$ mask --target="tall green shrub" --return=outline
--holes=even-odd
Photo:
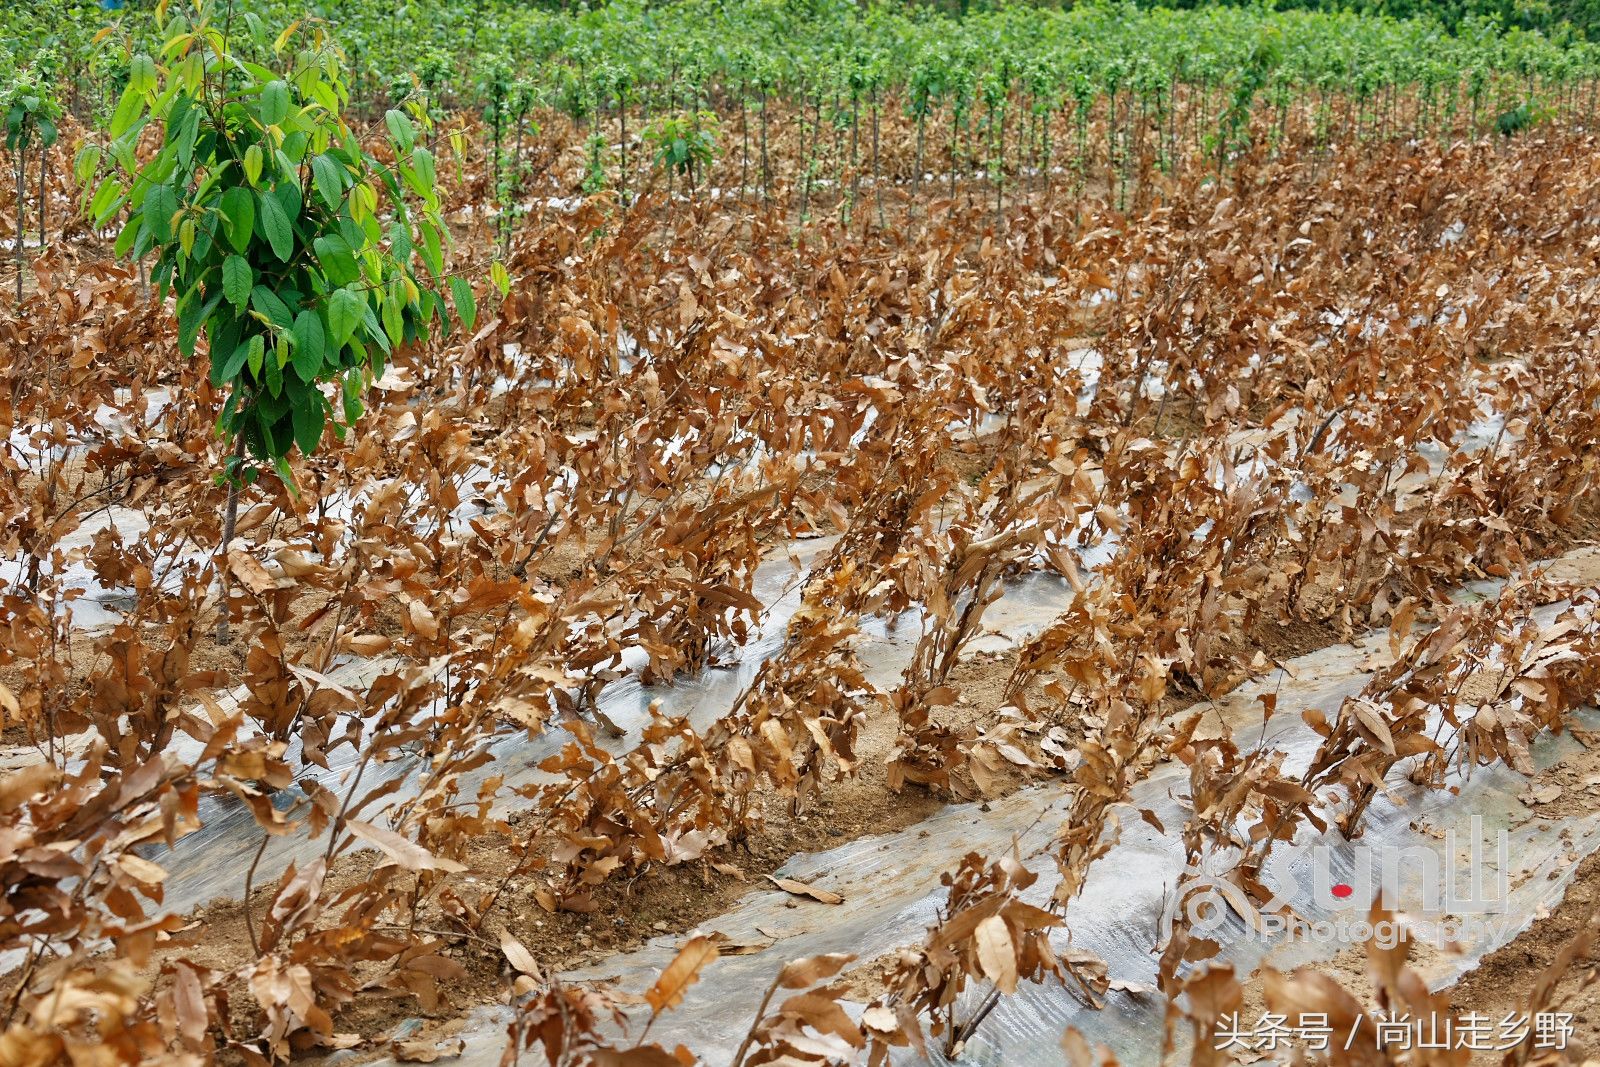
[[[239,487],[268,465],[289,482],[289,455],[314,453],[329,425],[339,437],[360,416],[364,390],[396,347],[421,338],[445,320],[443,244],[447,238],[435,185],[435,162],[406,113],[392,109],[385,116],[388,162],[368,153],[342,116],[350,103],[342,55],[320,23],[300,21],[270,41],[259,20],[208,0],[196,0],[192,17],[170,16],[163,0],[154,14],[164,40],[159,56],[135,55],[128,84],[109,123],[109,175],[93,190],[88,210],[102,227],[127,210],[116,251],[138,258],[153,254],[152,282],[174,295],[181,352],[194,359],[198,337],[205,335],[211,385],[227,393],[218,428],[234,446],[224,474],[231,484],[223,544],[231,540]],[[447,280],[458,316],[469,328],[475,315],[471,286],[458,277]],[[160,149],[142,163],[135,150],[152,122],[161,125]],[[76,162],[80,178],[100,170],[102,152],[91,145]]]
[[[274,466],[287,478],[290,451],[315,451],[331,416],[338,434],[361,414],[363,389],[395,347],[425,335],[435,319],[444,322],[442,226],[432,154],[418,143],[411,118],[397,110],[384,116],[394,162],[381,162],[365,150],[342,117],[349,102],[341,55],[318,24],[296,23],[270,44],[271,66],[239,55],[228,33],[241,27],[215,21],[215,0],[197,0],[194,18],[167,18],[165,2],[156,14],[165,37],[161,65],[147,54],[134,57],[130,81],[110,122],[112,172],[93,193],[89,210],[101,226],[129,209],[116,251],[138,258],[155,253],[152,282],[176,295],[180,350],[192,359],[201,333],[207,338],[211,384],[229,392],[218,425],[245,453],[229,475],[251,478],[249,459]],[[134,149],[151,121],[162,124],[161,148],[141,166]],[[470,286],[449,280],[462,319],[474,317]],[[261,40],[260,24],[247,14],[236,20]],[[323,385],[335,385],[336,399],[325,396]],[[298,37],[308,46],[289,50]]]

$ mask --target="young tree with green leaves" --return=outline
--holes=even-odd
[[[27,214],[28,163],[32,152],[38,153],[37,213],[39,241],[42,248],[45,238],[48,185],[48,153],[59,137],[56,123],[62,110],[49,93],[36,69],[27,68],[10,84],[0,89],[0,108],[5,114],[4,145],[12,157],[16,206],[15,255],[17,304],[21,304],[24,295],[23,284]]]
[[[111,172],[90,195],[89,212],[101,227],[127,211],[116,251],[138,258],[154,253],[153,282],[176,297],[180,351],[192,360],[199,336],[206,337],[211,385],[228,393],[217,424],[234,448],[222,474],[229,487],[222,548],[233,538],[240,489],[268,465],[292,488],[289,455],[314,453],[330,424],[338,437],[361,415],[363,393],[394,350],[446,323],[444,241],[433,156],[418,142],[412,119],[396,109],[384,116],[393,163],[382,162],[367,151],[342,116],[349,103],[342,55],[322,24],[300,21],[270,41],[258,18],[208,0],[196,0],[192,17],[169,15],[163,0],[154,13],[164,39],[161,60],[139,54],[109,128]],[[447,280],[459,319],[470,329],[476,313],[470,284],[457,276]],[[142,164],[134,148],[151,122],[163,128],[160,149]],[[90,145],[78,159],[79,178],[92,177],[102,162],[102,150]],[[226,602],[218,633],[226,639]]]

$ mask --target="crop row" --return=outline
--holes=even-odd
[[[1426,95],[1459,93],[1488,107],[1500,80],[1515,79],[1526,89],[1591,81],[1600,67],[1600,50],[1585,42],[1562,43],[1486,19],[1464,19],[1451,34],[1434,20],[1230,8],[1178,11],[1092,4],[1061,11],[1013,7],[957,20],[926,9],[837,2],[676,0],[655,6],[627,0],[580,12],[547,11],[499,0],[469,5],[417,0],[397,8],[358,0],[327,0],[310,13],[331,23],[358,74],[355,99],[370,104],[421,94],[433,105],[491,107],[512,92],[580,118],[592,109],[649,104],[672,111],[715,96],[730,99],[866,97],[898,91],[909,109],[974,108],[1016,95],[1041,111],[1128,92],[1157,110],[1179,84],[1225,91],[1244,100],[1321,91],[1367,99],[1393,88],[1415,89]],[[80,0],[41,17],[31,8],[0,14],[0,35],[20,67],[79,109],[115,105],[132,55],[160,49],[149,12],[131,9],[108,23],[106,13]],[[238,13],[235,49],[308,15],[299,0],[270,0]]]

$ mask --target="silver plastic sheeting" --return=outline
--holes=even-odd
[[[1400,869],[1399,906],[1415,907],[1424,899],[1421,855],[1437,856],[1440,870],[1461,879],[1461,855],[1446,856],[1443,835],[1451,832],[1463,847],[1476,836],[1493,862],[1498,831],[1505,830],[1509,888],[1501,911],[1483,913],[1480,933],[1458,940],[1461,952],[1434,982],[1435,989],[1451,983],[1486,955],[1512,939],[1561,898],[1580,858],[1600,849],[1600,817],[1548,821],[1537,819],[1516,797],[1526,789],[1527,777],[1498,765],[1457,781],[1461,794],[1395,786],[1395,801],[1374,805],[1361,837],[1352,844],[1335,835],[1303,837],[1268,870],[1264,881],[1306,921],[1336,931],[1342,919],[1348,930],[1366,918],[1368,895],[1353,896],[1349,908],[1329,908],[1313,891],[1315,846],[1326,848],[1326,864],[1338,882],[1380,881],[1381,859],[1387,854],[1413,861]],[[1100,954],[1116,978],[1153,984],[1157,967],[1153,948],[1175,903],[1172,891],[1183,871],[1181,849],[1142,822],[1124,825],[1122,842],[1093,869],[1082,894],[1065,912],[1073,946]],[[1004,998],[962,1053],[961,1062],[979,1064],[1066,1062],[1059,1052],[1060,1036],[1069,1025],[1078,1028],[1091,1042],[1108,1044],[1126,1065],[1159,1063],[1164,1007],[1160,996],[1113,993],[1104,1011],[1090,1010],[1058,984],[1025,987],[1015,998]],[[1216,911],[1220,923],[1205,934],[1223,945],[1220,957],[1243,975],[1264,964],[1285,970],[1362,947],[1352,939],[1265,941],[1236,912]],[[1548,766],[1580,747],[1569,737],[1549,737],[1535,749],[1536,766]],[[1158,790],[1175,797],[1185,782],[1173,772],[1147,783],[1146,798]],[[1160,818],[1183,816],[1170,798]],[[1485,886],[1493,886],[1497,870],[1481,870]]]
[[[741,945],[772,943],[758,952],[722,957],[705,970],[681,1007],[655,1022],[650,1039],[671,1047],[681,1041],[709,1063],[727,1062],[747,1031],[763,992],[784,962],[821,953],[850,952],[863,964],[919,941],[946,895],[938,879],[969,851],[993,858],[1015,848],[1042,876],[1028,897],[1042,904],[1056,882],[1051,858],[1040,852],[1062,820],[1066,787],[1057,783],[1025,789],[992,803],[953,805],[914,827],[791,859],[780,874],[843,895],[844,903],[832,907],[775,891],[752,891],[729,912],[690,934],[719,932]],[[1348,908],[1315,892],[1319,861],[1332,879],[1360,882],[1361,867],[1380,867],[1370,856],[1402,856],[1396,906],[1419,912],[1431,855],[1442,873],[1459,870],[1462,850],[1475,838],[1485,841],[1484,885],[1500,880],[1498,834],[1504,829],[1507,893],[1472,936],[1457,936],[1460,953],[1435,982],[1446,985],[1558,901],[1579,860],[1600,848],[1600,817],[1542,820],[1518,799],[1529,779],[1501,765],[1455,779],[1456,792],[1419,789],[1396,773],[1387,796],[1373,804],[1358,842],[1306,834],[1275,854],[1262,879],[1308,923],[1364,920],[1369,895],[1355,893]],[[1174,891],[1183,876],[1183,850],[1175,832],[1186,818],[1187,769],[1167,762],[1134,788],[1117,844],[1092,869],[1083,893],[1069,904],[1057,943],[1102,957],[1114,979],[1153,987],[1164,920],[1177,903]],[[1058,1042],[1069,1025],[1113,1049],[1125,1064],[1158,1063],[1165,1009],[1157,993],[1112,992],[1103,1008],[1094,1011],[1053,980],[1003,999],[962,1052],[959,1062],[986,1065],[1064,1063]],[[1332,719],[1342,701],[1370,681],[1368,669],[1386,660],[1386,634],[1296,658],[1283,670],[1244,686],[1214,706],[1218,721],[1239,732],[1259,729],[1263,744],[1286,752],[1286,772],[1302,770],[1321,740],[1296,713],[1314,707]],[[1335,939],[1267,943],[1234,912],[1202,910],[1226,960],[1244,975],[1264,963],[1283,969],[1360,946]],[[659,938],[639,949],[563,975],[567,981],[616,980],[624,989],[643,990],[675,955],[684,938]],[[510,1009],[500,1006],[477,1010],[459,1035],[467,1042],[462,1065],[498,1065]],[[1578,750],[1571,736],[1546,736],[1532,750],[1537,768],[1546,768]],[[1280,712],[1263,726],[1258,697],[1275,692]],[[1132,812],[1147,807],[1170,831],[1162,835]]]
[[[754,638],[744,647],[729,650],[729,663],[678,680],[674,686],[642,686],[635,675],[627,675],[602,690],[599,708],[626,732],[622,739],[599,735],[597,741],[617,753],[627,750],[638,730],[649,721],[648,704],[659,698],[670,713],[686,715],[697,730],[703,730],[729,709],[766,660],[781,649],[788,622],[799,604],[801,580],[810,563],[835,542],[833,537],[786,544],[758,568],[752,591],[765,608]],[[174,912],[186,911],[220,897],[238,898],[244,887],[238,859],[260,847],[262,834],[249,807],[228,796],[210,795],[201,801],[202,829],[152,857],[168,869],[166,906]],[[1070,587],[1059,577],[1042,572],[1023,575],[1008,584],[1002,597],[985,611],[989,631],[971,643],[969,651],[1007,647],[1047,626],[1070,600]],[[486,741],[495,760],[461,778],[461,789],[472,793],[491,775],[503,775],[508,789],[542,780],[537,764],[560,748],[568,735],[553,729],[540,735],[508,734]],[[882,689],[897,684],[921,632],[920,614],[913,610],[893,620],[869,619],[858,647],[869,680]],[[298,782],[272,797],[281,811],[304,800],[303,786],[313,780],[340,795],[347,789],[360,754],[345,746],[330,756],[328,767],[301,766]],[[269,839],[256,870],[259,885],[274,881],[292,862],[302,864],[325,850],[325,844],[294,834]],[[400,756],[363,771],[363,790],[400,778],[404,783],[385,804],[390,808],[414,795],[418,777],[429,769],[420,758]],[[380,674],[397,666],[394,661],[346,658],[328,672],[334,683],[361,690]],[[1073,547],[1083,565],[1091,570],[1116,551],[1115,537],[1100,543]],[[197,758],[201,745],[179,736],[171,749],[180,760]],[[0,753],[0,770],[35,760],[36,752]],[[513,794],[503,797],[497,813],[504,815],[526,806],[526,800]],[[301,765],[298,739],[285,754],[291,766]],[[136,530],[144,518],[131,512],[117,519]],[[627,650],[622,666],[639,667],[639,650]],[[237,692],[218,701],[227,710],[240,698]],[[75,752],[87,743],[87,734],[68,741]],[[81,607],[101,603],[92,598],[76,602]],[[365,818],[380,818],[381,812],[368,811]]]
[[[708,668],[671,685],[643,686],[633,673],[604,688],[598,704],[605,715],[626,732],[618,739],[596,730],[596,742],[620,755],[637,743],[638,731],[650,721],[649,704],[659,699],[669,713],[687,716],[694,729],[703,731],[728,712],[768,658],[781,652],[789,620],[800,603],[803,570],[833,539],[818,539],[793,545],[794,559],[781,554],[758,568],[753,594],[767,606],[757,633],[747,645],[731,651],[728,666]],[[240,855],[252,855],[264,836],[249,808],[228,795],[204,797],[199,814],[203,826],[171,850],[151,854],[168,872],[165,907],[179,914],[219,897],[238,898],[244,889]],[[1051,574],[1032,573],[1017,578],[984,614],[991,631],[975,639],[974,648],[1006,646],[1032,635],[1053,620],[1071,596],[1067,582]],[[569,740],[565,730],[551,729],[538,735],[507,734],[488,742],[494,761],[460,777],[462,793],[470,796],[491,775],[503,776],[506,786],[496,811],[502,815],[527,807],[528,801],[508,790],[549,779],[536,766]],[[895,619],[866,621],[858,648],[869,681],[883,689],[897,684],[922,633],[918,614],[912,611]],[[304,766],[299,781],[272,797],[279,810],[286,810],[305,796],[302,783],[311,778],[342,795],[361,754],[347,746],[330,755],[329,767]],[[298,833],[269,839],[257,869],[256,884],[269,884],[292,862],[301,864],[326,851],[326,840],[313,841]],[[420,758],[403,756],[367,767],[361,781],[362,792],[396,778],[407,782],[388,802],[389,807],[414,795],[417,777],[428,770]],[[351,660],[328,672],[335,682],[359,690],[394,663],[387,661]],[[299,763],[299,741],[293,742],[285,756],[292,766]]]

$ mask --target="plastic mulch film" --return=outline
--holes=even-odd
[[[1398,770],[1369,811],[1359,840],[1306,834],[1274,852],[1262,879],[1310,929],[1310,938],[1266,938],[1218,899],[1196,906],[1207,934],[1242,976],[1264,962],[1283,969],[1361,947],[1340,933],[1364,918],[1376,886],[1387,888],[1391,905],[1420,923],[1442,891],[1460,890],[1468,868],[1476,882],[1471,927],[1447,931],[1459,953],[1434,974],[1435,985],[1449,984],[1559,901],[1579,861],[1600,847],[1600,817],[1546,820],[1517,799],[1527,789],[1527,777],[1498,764],[1452,780],[1453,791],[1413,787]],[[789,960],[829,952],[853,953],[859,966],[920,940],[945,896],[938,879],[969,851],[995,857],[1014,849],[1042,876],[1028,894],[1042,904],[1056,881],[1051,857],[1041,853],[1064,817],[1065,786],[1054,784],[1022,790],[989,803],[954,805],[908,829],[793,858],[779,873],[845,897],[833,907],[774,891],[751,891],[734,909],[683,936],[657,939],[642,948],[563,975],[563,981],[614,981],[631,992],[646,989],[688,936],[716,933],[759,951],[722,957],[705,969],[682,1005],[655,1022],[650,1039],[669,1047],[682,1042],[709,1063],[726,1062],[749,1027],[762,994],[780,967]],[[1169,915],[1201,897],[1184,877],[1182,844],[1137,818],[1124,818],[1119,840],[1093,867],[1083,892],[1068,905],[1056,945],[1098,955],[1122,983],[1154,987],[1158,945]],[[1063,1063],[1059,1038],[1070,1025],[1134,1066],[1159,1061],[1165,1008],[1157,992],[1113,991],[1098,1011],[1052,980],[1002,999],[961,1053],[960,1062],[978,1064]],[[1343,699],[1360,691],[1388,647],[1385,634],[1306,655],[1214,704],[1219,726],[1261,731],[1262,744],[1285,751],[1285,773],[1302,770],[1321,740],[1295,712],[1316,707],[1332,720]],[[1184,823],[1187,771],[1167,762],[1134,788],[1128,809],[1147,808],[1171,831]],[[477,1010],[458,1035],[466,1040],[463,1065],[498,1065],[510,1008]],[[1532,748],[1536,768],[1547,768],[1579,749],[1571,736],[1545,736]],[[1263,726],[1258,697],[1275,692],[1280,712]],[[1353,887],[1345,902],[1328,895],[1328,886]],[[1411,934],[1423,940],[1442,931],[1413,924]]]
[[[729,654],[729,665],[700,671],[669,686],[645,686],[631,673],[604,688],[600,700],[601,711],[627,733],[618,739],[595,730],[596,741],[619,755],[637,743],[639,729],[650,721],[649,703],[660,699],[668,712],[687,716],[696,730],[704,730],[729,710],[766,660],[781,649],[790,617],[799,606],[802,569],[830,540],[820,539],[794,544],[795,560],[783,554],[762,565],[756,577],[754,594],[767,606],[757,637]],[[250,809],[229,796],[203,798],[199,815],[203,826],[172,849],[151,856],[169,870],[164,907],[173,912],[185,912],[219,897],[238,898],[244,883],[237,857],[254,853],[263,836]],[[975,639],[973,649],[1004,647],[1048,625],[1071,594],[1066,581],[1051,575],[1033,572],[1014,581],[984,616],[996,633]],[[529,803],[509,790],[549,779],[536,765],[559,750],[570,735],[555,727],[532,737],[523,732],[501,735],[488,742],[493,761],[460,777],[463,794],[472,794],[490,775],[504,776],[505,786],[496,813],[504,815]],[[920,622],[913,611],[893,620],[872,619],[864,625],[860,652],[869,679],[880,688],[897,684],[920,636]],[[256,884],[270,883],[292,862],[302,864],[325,851],[327,842],[296,834],[270,838],[258,868]],[[406,780],[389,804],[414,795],[414,783],[422,767],[419,759],[403,758],[366,767],[362,781],[363,790],[397,778]],[[341,795],[361,754],[345,746],[330,757],[328,768],[305,765],[300,773]],[[329,673],[335,683],[362,689],[395,663],[384,660],[348,660]],[[272,803],[285,811],[306,796],[299,782],[275,793]],[[284,756],[292,766],[301,764],[297,739]],[[182,737],[174,743],[181,756],[194,757],[181,747],[194,744]]]

